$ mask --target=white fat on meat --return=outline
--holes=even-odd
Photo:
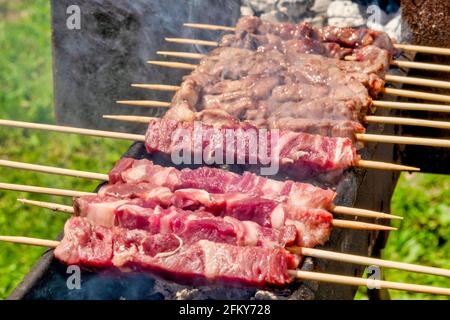
[[[173,194],[177,197],[181,197],[179,198],[184,199],[195,201],[205,206],[209,206],[210,205],[212,201],[210,195],[207,191],[198,189],[185,188],[187,189],[180,189],[176,190]]]
[[[112,202],[90,203],[85,211],[82,212],[87,219],[93,224],[103,226],[108,228],[114,226],[115,220],[115,212],[117,208],[126,203],[129,200],[120,200],[118,201]]]
[[[169,205],[171,204],[171,202],[173,194],[169,188],[163,187],[156,187],[144,193],[144,199],[147,200],[158,199],[162,204]]]
[[[285,224],[286,218],[285,209],[283,204],[278,204],[274,209],[271,214],[271,224],[272,228],[278,229],[284,226]]]
[[[122,172],[122,179],[125,181],[140,181],[140,180],[145,178],[146,174],[146,170],[148,166],[145,164],[138,165],[140,164],[138,164],[129,169]]]
[[[238,240],[238,245],[251,246],[257,246],[260,235],[259,230],[260,226],[254,222],[248,221],[241,221],[235,218],[228,216],[224,216],[223,220],[233,225],[234,229],[236,232]]]

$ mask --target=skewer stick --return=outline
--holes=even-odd
[[[66,169],[40,165],[33,165],[25,163],[19,162],[1,160],[0,165],[1,166],[9,167],[18,169],[31,170],[43,173],[58,174],[63,174],[67,176],[79,177],[96,179],[104,181],[109,181],[109,177],[107,174],[103,174],[76,170]],[[338,214],[342,214],[372,218],[393,219],[402,219],[402,217],[398,216],[375,211],[368,210],[348,207],[342,206],[334,206],[331,211]]]
[[[147,63],[154,65],[165,67],[173,68],[178,69],[182,69],[193,70],[198,66],[194,64],[193,64],[177,62],[165,61],[156,61],[152,60],[154,61],[148,61]]]
[[[96,173],[82,171],[76,170],[69,170],[61,168],[46,166],[25,163],[5,160],[0,160],[0,166],[39,172],[44,172],[52,174],[62,175],[74,177],[92,179],[104,181],[109,179],[108,175]]]
[[[203,54],[187,52],[181,52],[163,51],[158,51],[156,52],[158,55],[169,56],[173,56],[183,58],[194,59],[199,60],[206,56]]]
[[[417,137],[392,136],[388,135],[370,134],[359,134],[355,134],[358,141],[369,142],[387,143],[398,144],[415,145],[437,147],[441,147],[450,148],[450,140],[444,139],[423,138]]]
[[[48,195],[63,196],[74,197],[89,196],[98,195],[95,193],[85,192],[70,190],[50,188],[41,187],[25,185],[13,184],[4,183],[0,183],[0,189],[7,190],[23,192],[35,193],[39,193]]]
[[[34,238],[27,237],[13,236],[0,236],[0,241],[13,243],[37,246],[52,248],[56,248],[58,246],[60,242],[51,240]]]
[[[450,72],[450,66],[438,64],[411,61],[397,60],[392,60],[390,65],[395,66],[400,68],[421,69],[430,71],[449,72]]]
[[[166,102],[150,100],[118,100],[120,101],[116,101],[116,103],[120,104],[136,106],[149,107],[169,107],[170,105],[170,103]]]
[[[410,51],[425,53],[431,54],[444,55],[450,55],[450,49],[446,48],[435,47],[425,46],[406,44],[394,44],[394,48]]]
[[[386,124],[405,125],[416,126],[436,128],[446,129],[450,129],[450,122],[444,121],[439,121],[419,119],[407,118],[396,117],[374,116],[365,116],[364,120],[369,123],[382,123]]]
[[[443,295],[450,295],[450,289],[444,288],[420,285],[395,282],[380,280],[368,279],[346,276],[322,273],[297,270],[288,270],[289,274],[293,277],[304,280],[309,280],[334,283],[346,285],[362,286],[366,286],[370,288],[380,288],[410,291]],[[21,244],[54,248],[58,246],[61,242],[51,240],[32,238],[28,237],[6,236],[0,236],[0,241]]]
[[[450,89],[450,82],[446,81],[441,81],[429,79],[401,76],[387,74],[385,77],[385,81],[392,82],[410,84],[421,86],[435,87],[436,88]],[[162,51],[164,52],[159,51],[156,53],[168,56],[179,57],[183,58],[200,59],[206,55],[196,53],[184,52]],[[162,66],[174,68],[193,69],[198,65],[192,64],[188,64],[176,62],[160,61],[149,61],[149,63]]]
[[[400,76],[388,74],[385,75],[385,80],[389,82],[393,82],[400,83],[416,85],[421,86],[433,87],[437,88],[450,89],[450,82],[446,81],[442,81],[429,79],[412,77],[404,76]]]
[[[394,109],[405,110],[427,111],[434,112],[439,112],[450,113],[450,105],[427,104],[421,103],[402,102],[390,101],[386,101],[374,100],[372,102],[373,106],[377,107]]]
[[[444,288],[421,285],[403,283],[380,280],[369,279],[354,277],[307,271],[291,270],[289,272],[291,276],[299,279],[333,283],[346,285],[361,286],[366,286],[370,288],[389,289],[417,292],[441,295],[450,295],[450,289]]]
[[[133,84],[130,86],[138,88],[153,90],[166,91],[176,91],[180,89],[180,86],[169,85],[155,84]]]
[[[174,43],[189,44],[198,45],[211,46],[215,47],[219,45],[218,42],[212,41],[203,40],[186,38],[165,38],[165,41]]]
[[[32,123],[19,121],[5,120],[0,120],[0,125],[11,127],[35,129],[58,132],[65,133],[74,133],[102,137],[122,139],[145,142],[145,135],[130,134],[106,131],[95,130],[61,126]],[[362,167],[385,170],[406,171],[420,171],[420,169],[415,167],[401,165],[390,163],[363,160],[359,160],[354,166]],[[365,134],[366,139],[372,138],[371,141],[376,138]],[[415,137],[410,139],[416,139]],[[389,143],[395,143],[390,141]]]
[[[195,59],[199,59],[199,60],[205,57],[207,55],[203,54],[187,52],[168,51],[157,51],[157,54],[167,56],[184,58]]]
[[[54,125],[43,124],[27,122],[20,121],[6,120],[0,119],[0,126],[41,130],[65,133],[79,134],[106,138],[121,139],[135,141],[145,141],[145,136],[136,134],[132,134],[116,132],[97,130],[88,129],[73,127]]]
[[[404,50],[411,51],[426,53],[431,54],[446,55],[450,55],[450,49],[446,48],[434,47],[417,45],[405,44],[401,44],[393,43],[395,48]],[[224,31],[236,31],[235,27],[224,26],[207,24],[189,23],[185,23],[184,26],[192,28],[205,29],[209,30]]]
[[[48,209],[53,211],[57,211],[72,214],[76,213],[75,212],[74,208],[72,206],[68,206],[55,203],[46,202],[40,201],[36,201],[23,198],[18,198],[17,200],[23,204],[26,205],[36,206],[42,208]]]
[[[386,87],[382,89],[382,93],[390,95],[399,96],[410,98],[421,99],[426,100],[443,102],[450,103],[450,95],[446,95],[430,93],[410,90],[391,88],[386,88]]]
[[[145,123],[147,124],[152,120],[155,118],[153,117],[140,116],[128,115],[103,115],[103,118],[113,120],[131,122],[141,123]]]
[[[358,208],[355,208],[343,206],[333,206],[331,209],[332,212],[336,214],[350,215],[355,216],[371,218],[390,219],[403,219],[403,217],[376,211]]]
[[[342,253],[319,249],[300,247],[289,247],[288,250],[295,254],[317,258],[351,263],[368,266],[373,265],[388,268],[401,270],[419,273],[430,274],[439,276],[450,277],[450,270],[446,269],[418,265],[393,261],[368,257],[357,255]]]

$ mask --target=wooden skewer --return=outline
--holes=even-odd
[[[441,81],[429,79],[401,76],[387,74],[384,78],[386,81],[391,82],[410,84],[421,86],[435,87],[436,88],[450,89],[450,82],[446,81]],[[148,63],[161,66],[173,68],[178,68],[194,70],[198,65],[194,64],[189,64],[176,62],[164,61],[149,61]],[[178,52],[164,51],[164,55],[185,58],[200,59],[205,56],[201,54],[185,52]]]
[[[113,120],[131,122],[141,123],[145,123],[147,124],[152,120],[155,118],[153,117],[140,116],[128,115],[103,115],[103,118]]]
[[[450,140],[444,139],[423,138],[415,137],[393,136],[386,135],[372,134],[361,134],[357,133],[359,134],[355,134],[357,140],[365,142],[377,142],[397,144],[418,145],[425,146],[450,148]]]
[[[5,160],[0,160],[0,166],[19,169],[39,172],[43,172],[60,175],[82,178],[92,179],[104,181],[109,179],[109,176],[105,174],[94,173],[76,170],[70,170],[54,167],[39,165],[25,163]]]
[[[12,184],[4,183],[0,183],[0,189],[7,190],[22,192],[38,193],[42,194],[60,196],[76,197],[87,196],[98,195],[95,193],[85,192],[69,190],[50,188],[41,187],[25,185]]]
[[[380,280],[366,279],[362,278],[338,275],[306,271],[294,270],[289,271],[290,275],[299,279],[309,280],[334,283],[346,285],[361,286],[366,286],[372,288],[376,286],[381,289],[389,289],[409,291],[442,295],[450,295],[450,289],[429,286],[410,284]]]
[[[148,61],[147,63],[154,65],[158,65],[159,66],[173,68],[178,69],[182,69],[193,70],[198,66],[194,64],[193,64],[177,62],[165,61]]]
[[[207,54],[202,54],[187,52],[168,51],[157,51],[157,54],[167,56],[176,57],[193,59],[197,59],[199,60],[205,57],[206,55]]]
[[[148,107],[169,107],[171,103],[167,102],[158,101],[150,100],[118,100],[120,101],[116,101],[116,103],[120,104],[137,106]]]
[[[389,289],[402,290],[426,293],[444,295],[450,295],[450,289],[444,288],[420,285],[394,282],[346,276],[322,273],[297,270],[289,270],[289,274],[293,277],[300,279],[335,283],[339,284],[359,286],[375,287]],[[0,236],[0,241],[28,245],[39,246],[51,248],[56,248],[61,242],[57,241],[27,237],[6,236]]]
[[[430,93],[410,90],[392,88],[388,88],[384,87],[381,91],[385,94],[410,98],[421,99],[426,100],[443,102],[450,103],[450,95],[446,95]]]
[[[155,84],[132,84],[131,86],[133,87],[146,89],[164,91],[176,91],[180,89],[180,86],[169,85]]]
[[[61,242],[52,240],[33,238],[28,237],[10,236],[0,236],[0,241],[13,243],[37,246],[52,248],[56,248],[59,244]]]
[[[187,52],[176,52],[176,55],[174,55],[174,52],[170,51],[159,51],[155,52],[159,55],[168,56],[174,56],[184,58],[200,60],[201,59],[206,56],[203,54]]]
[[[48,209],[53,211],[57,211],[72,214],[76,213],[75,212],[74,208],[71,206],[63,205],[55,203],[46,202],[40,201],[36,201],[23,198],[18,198],[17,200],[23,204],[26,205],[36,206],[42,208]]]
[[[41,173],[58,174],[75,177],[90,178],[105,181],[109,181],[109,177],[107,174],[103,174],[76,170],[66,169],[40,165],[35,165],[26,163],[3,160],[0,160],[0,166],[1,166],[19,169],[36,171]],[[391,219],[403,219],[402,217],[394,215],[370,210],[340,206],[335,206],[330,210],[337,214],[341,214],[364,217],[372,218]]]
[[[422,78],[411,77],[386,74],[385,76],[385,80],[389,82],[393,82],[400,83],[416,85],[421,86],[435,87],[436,88],[450,89],[450,82],[446,81],[442,81]]]
[[[444,55],[450,55],[450,49],[446,48],[433,47],[407,44],[394,44],[394,47],[398,49],[402,49],[404,50],[418,52],[431,54]]]
[[[34,129],[66,133],[71,133],[82,134],[100,137],[122,139],[145,142],[145,135],[130,134],[106,131],[95,130],[70,127],[53,125],[41,124],[18,121],[0,119],[0,126]],[[363,167],[369,165],[367,168],[386,170],[403,171],[420,171],[420,169],[416,167],[407,166],[390,163],[363,160],[359,160],[354,166]],[[367,140],[371,136],[366,134],[365,136]],[[391,141],[388,143],[395,143]]]
[[[400,68],[419,69],[431,71],[448,72],[450,72],[450,66],[438,64],[411,61],[399,60],[392,60],[390,65]]]
[[[375,100],[371,103],[376,107],[387,108],[405,110],[428,111],[433,112],[437,112],[450,113],[450,105],[427,104],[421,103],[402,102],[390,101],[383,101]]]
[[[97,130],[88,129],[73,127],[54,125],[43,124],[27,122],[8,120],[0,119],[0,126],[14,127],[17,128],[33,129],[65,133],[79,134],[106,138],[121,139],[135,141],[145,141],[145,136],[136,134],[132,134],[116,132]]]
[[[410,51],[442,55],[450,55],[450,48],[445,48],[425,46],[406,44],[400,44],[394,43],[394,48]],[[185,23],[184,26],[192,28],[197,28],[202,29],[222,31],[234,31],[237,29],[234,27],[224,26],[205,24],[189,23]]]
[[[211,46],[215,47],[218,46],[218,42],[213,41],[201,40],[197,39],[181,38],[165,38],[165,41],[174,43],[189,44],[198,45]]]
[[[446,129],[450,129],[450,122],[442,121],[427,120],[410,118],[393,117],[377,116],[364,116],[364,120],[369,123],[381,123],[388,124],[403,125],[418,126],[436,128]]]
[[[437,275],[438,276],[450,277],[450,270],[446,269],[418,265],[393,261],[368,257],[357,255],[342,253],[319,249],[300,247],[290,247],[286,248],[291,252],[299,255],[312,257],[320,259],[325,259],[369,266],[374,265],[381,267],[389,268],[420,273]]]

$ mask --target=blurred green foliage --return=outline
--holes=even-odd
[[[32,0],[8,1],[0,0],[0,118],[47,123],[54,123],[52,88],[50,14],[49,0]],[[392,201],[392,211],[406,218],[397,223],[401,230],[391,233],[383,258],[450,268],[450,177],[426,174],[402,175]],[[127,147],[128,143],[104,139],[0,127],[0,159],[5,159],[99,172],[107,172]],[[16,201],[17,196],[47,201],[69,204],[71,199],[0,191],[0,235],[22,235],[52,239],[58,235],[67,216],[31,207],[24,207]],[[0,298],[6,298],[45,249],[0,243]],[[0,168],[1,182],[44,186],[69,189],[91,191],[98,184],[94,181],[48,175],[4,168]],[[437,277],[386,270],[385,275],[388,280],[444,286],[449,286],[448,280]],[[392,298],[400,299],[434,299],[436,296],[391,291]],[[365,290],[361,289],[356,298],[365,299]]]
[[[6,1],[0,0],[0,118],[45,123],[54,123],[53,103],[50,16],[50,2],[46,0]],[[129,143],[104,139],[9,128],[0,127],[0,158],[24,162],[53,165],[62,167],[106,173],[126,149]],[[0,235],[22,235],[52,239],[61,231],[66,215],[30,207],[24,207],[15,200],[18,196],[60,203],[70,204],[70,199],[0,191]],[[5,298],[18,283],[45,249],[0,243],[0,298]],[[4,168],[0,168],[0,182],[34,185],[79,190],[92,191],[99,182],[41,174]]]

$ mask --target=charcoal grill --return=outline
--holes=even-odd
[[[229,25],[240,15],[238,1],[194,1],[192,9],[180,8],[179,1],[136,1],[129,8],[109,1],[79,1],[88,22],[75,34],[65,28],[65,10],[71,1],[52,1],[55,78],[55,99],[58,119],[61,124],[142,133],[145,127],[132,124],[98,121],[102,114],[120,113],[112,102],[124,96],[141,97],[129,88],[130,81],[147,79],[157,83],[171,83],[181,78],[180,71],[167,70],[149,71],[143,63],[157,50],[166,45],[159,40],[151,47],[148,34],[138,34],[147,28],[158,28],[157,39],[172,35],[183,36],[180,25],[184,20]],[[182,298],[191,299],[353,299],[356,291],[355,287],[307,281],[296,283],[286,289],[258,290],[253,288],[193,287],[177,285],[140,274],[129,274],[110,271],[96,272],[83,269],[81,289],[70,290],[67,286],[67,267],[54,259],[51,251],[47,251],[13,292],[8,299],[142,299],[153,300]],[[338,197],[336,204],[389,212],[391,196],[399,176],[398,172],[355,169],[350,170],[337,187]],[[325,248],[335,251],[366,255],[378,256],[387,238],[386,232],[335,229]],[[384,144],[369,144],[362,152],[363,158],[391,162],[401,162],[402,157],[420,168],[424,163],[411,161],[409,151],[396,145]],[[331,261],[307,258],[301,269],[361,277],[364,267]],[[163,165],[170,165],[161,158],[153,158],[146,154],[142,143],[138,142],[132,145],[124,156],[139,159],[145,157]],[[374,133],[393,135],[401,134],[404,129],[398,126],[387,126],[371,124],[368,129]],[[99,67],[103,59],[108,71],[98,74],[98,78],[85,81],[85,72]],[[199,8],[208,7],[213,12],[221,13],[220,9],[227,5],[227,14],[193,15]],[[143,47],[138,41],[146,41],[150,46],[142,52],[137,52],[136,46]],[[386,297],[385,292],[369,290],[372,297]],[[386,109],[382,115],[399,116],[399,111]],[[172,21],[165,21],[162,14],[177,17]],[[243,168],[230,165],[229,170],[240,172]],[[426,38],[419,44],[444,45],[436,42],[428,43]],[[76,47],[89,48],[87,55]],[[129,112],[139,113],[139,109],[125,109]],[[95,44],[86,45],[92,38]],[[161,115],[153,108],[154,116]],[[149,25],[148,21],[162,22]],[[160,32],[169,23],[174,24]],[[430,6],[434,1],[424,1]],[[410,10],[409,18],[414,19]],[[103,47],[96,47],[101,42]]]

